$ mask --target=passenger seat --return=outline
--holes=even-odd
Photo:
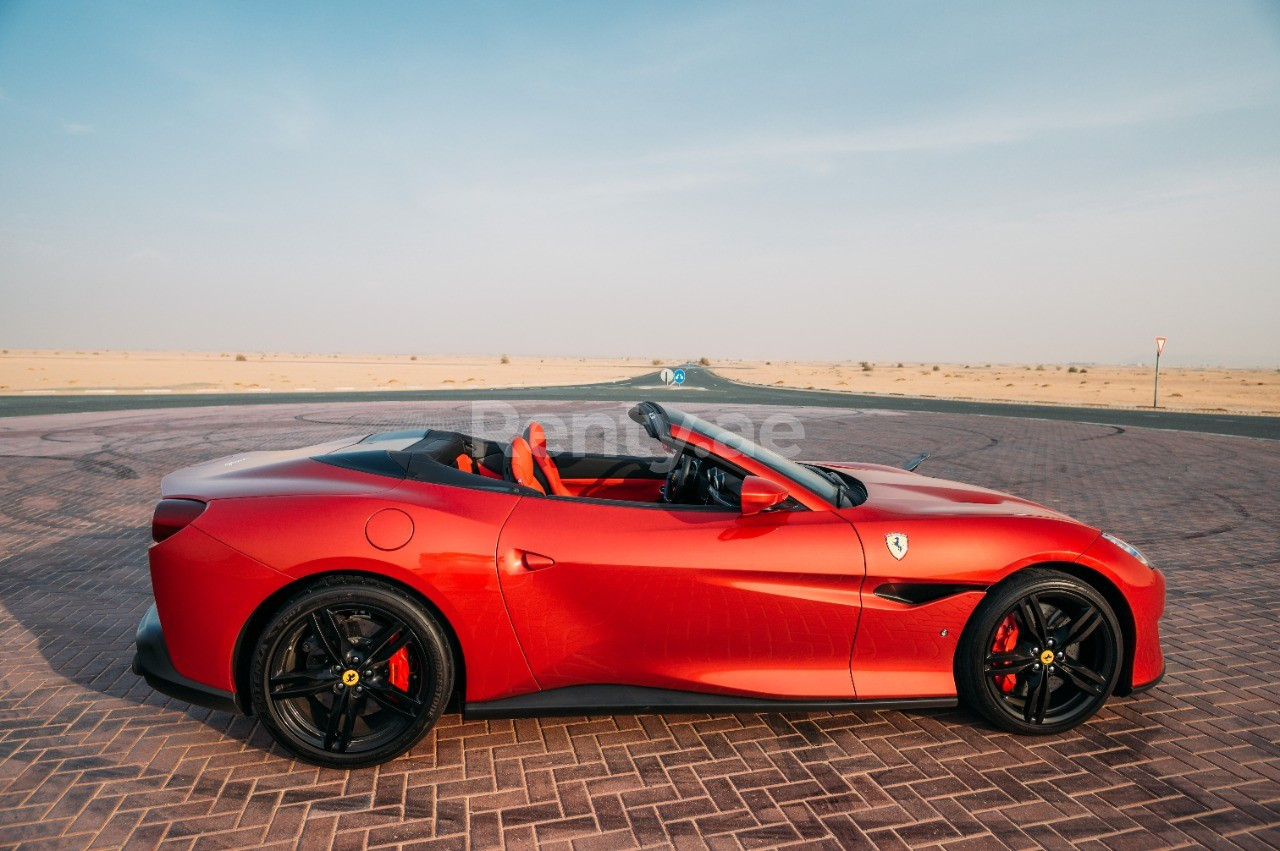
[[[524,438],[531,451],[533,459],[547,487],[544,492],[548,490],[552,495],[565,496],[572,495],[563,483],[554,460],[548,453],[544,428],[537,421],[531,421],[524,432]]]

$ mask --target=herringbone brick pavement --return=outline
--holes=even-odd
[[[1058,846],[1145,848],[1185,845],[1261,848],[1280,844],[1280,563],[1280,445],[1263,441],[1114,427],[970,416],[801,409],[804,458],[899,462],[926,448],[934,453],[923,472],[1013,491],[1107,528],[1143,547],[1169,575],[1169,607],[1163,626],[1169,669],[1164,684],[1143,696],[1116,700],[1077,731],[1055,737],[1021,738],[988,727],[964,711],[655,716],[467,722],[450,715],[410,755],[380,768],[348,773],[317,769],[283,757],[253,720],[197,709],[154,693],[128,671],[134,627],[151,600],[145,560],[149,517],[162,473],[243,449],[292,447],[360,432],[464,421],[469,411],[449,403],[348,405],[186,409],[0,420],[0,840],[3,847],[480,847],[538,845],[556,848],[850,846],[968,848]],[[522,414],[589,411],[621,418],[621,406],[530,402]],[[778,409],[738,408],[757,424]]]

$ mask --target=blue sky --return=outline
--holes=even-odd
[[[1169,336],[1169,362],[1280,366],[1280,10],[1266,3],[321,4],[0,3],[0,341],[12,347],[105,347],[979,361],[1149,361],[1155,334]]]

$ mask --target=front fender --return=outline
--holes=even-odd
[[[1114,585],[1128,606],[1133,628],[1131,658],[1126,661],[1126,683],[1121,683],[1130,690],[1142,690],[1155,684],[1163,676],[1165,663],[1160,642],[1159,623],[1165,608],[1165,579],[1162,572],[1137,560],[1099,535],[1074,563],[1102,576]]]
[[[989,588],[1024,568],[1047,563],[1074,564],[1098,535],[1097,530],[1075,522],[1040,516],[923,516],[854,509],[846,513],[858,530],[865,551],[867,570],[861,591],[861,614],[851,660],[852,675],[858,699],[955,696],[953,665],[957,644],[970,617]],[[889,544],[890,536],[907,538],[906,552],[896,558]]]

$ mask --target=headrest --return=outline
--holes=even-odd
[[[528,443],[531,449],[536,455],[541,449],[542,453],[546,451],[546,438],[544,429],[537,421],[530,421],[523,434],[524,438]]]

